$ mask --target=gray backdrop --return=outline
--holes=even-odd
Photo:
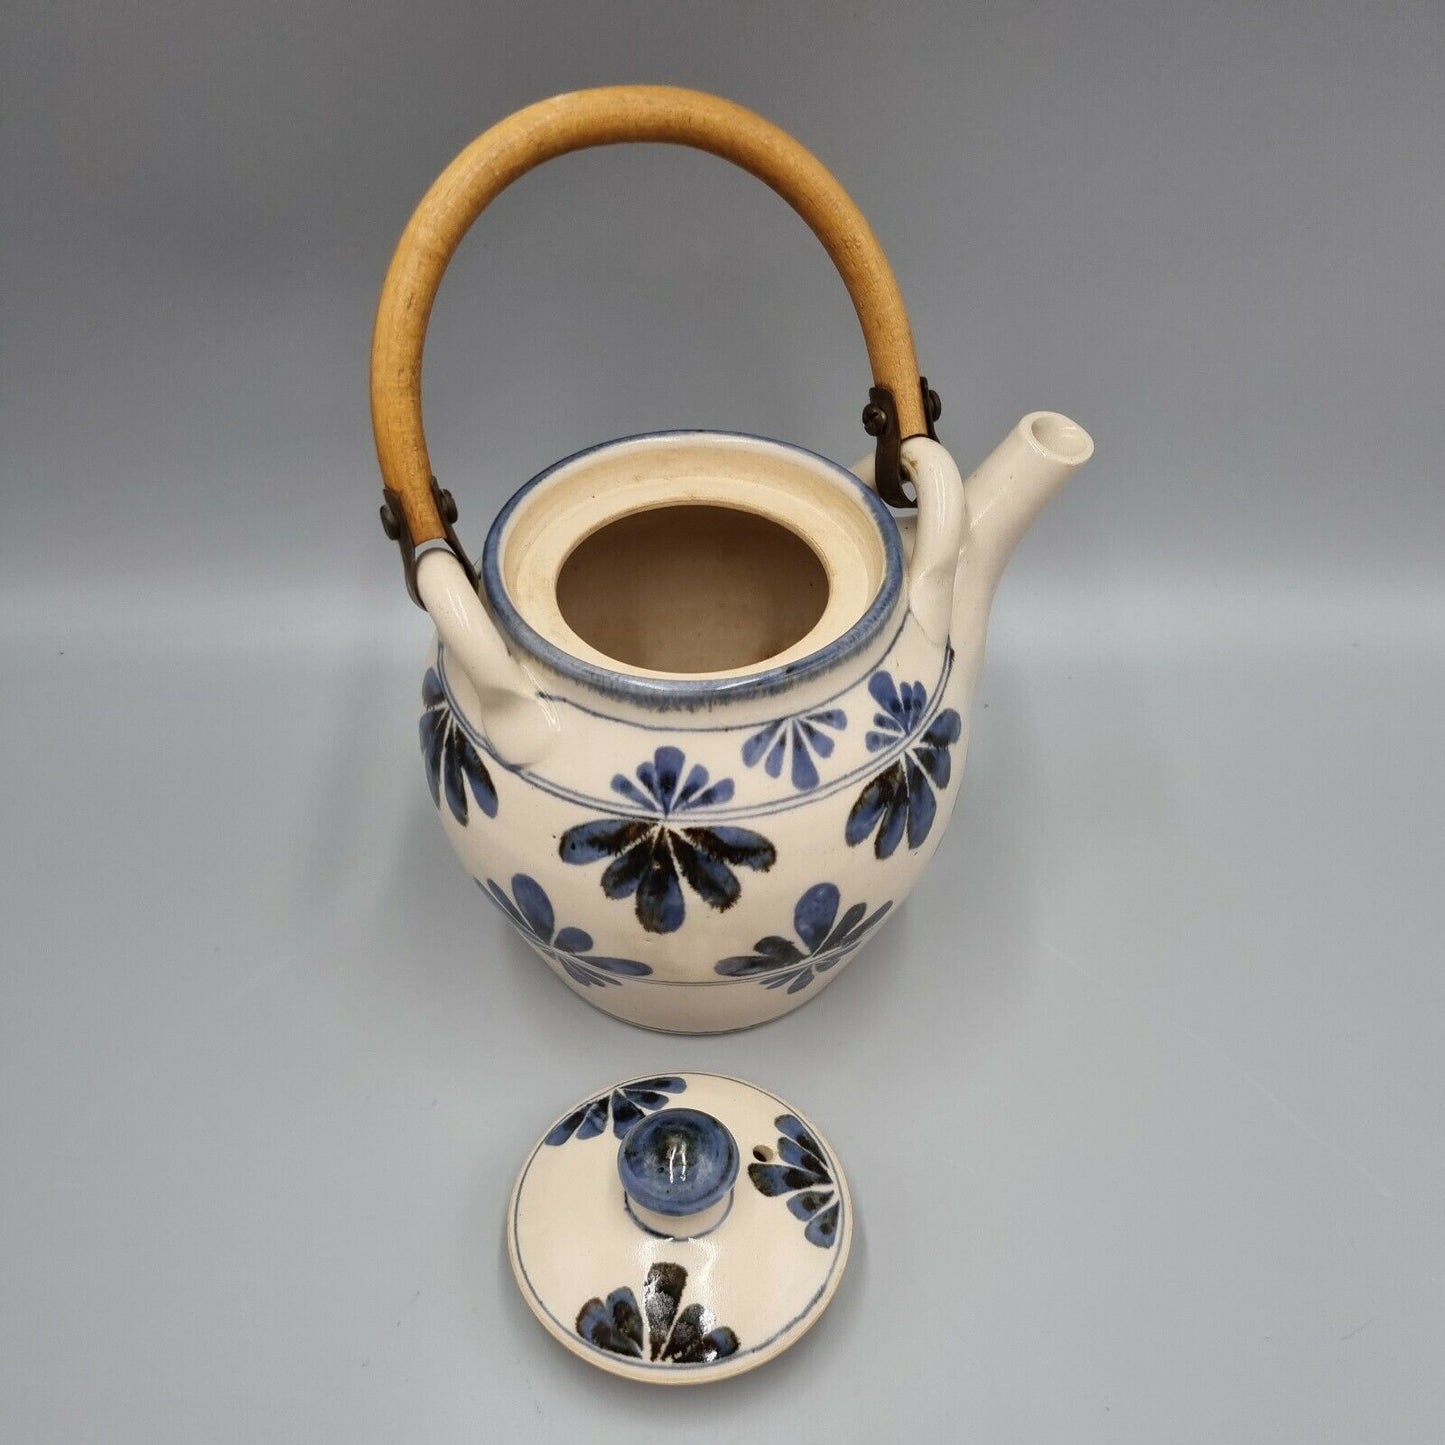
[[[6,4],[3,14],[3,417],[0,421],[0,917],[0,1429],[15,1442],[744,1438],[869,1440],[927,1433],[988,1441],[1438,1440],[1445,1429],[1441,942],[1445,293],[1445,12],[1438,3],[659,4]],[[946,400],[941,433],[967,467],[1026,409],[1064,409],[1095,433],[1098,456],[1028,537],[1001,591],[958,822],[909,907],[835,988],[788,1021],[732,1039],[666,1040],[609,1021],[566,993],[479,903],[432,818],[414,745],[417,668],[426,633],[374,521],[378,487],[364,396],[371,309],[394,240],[422,189],[471,136],[516,106],[562,89],[633,79],[697,85],[754,105],[815,147],[870,213],[910,299],[923,366]],[[772,194],[711,158],[643,148],[566,158],[505,194],[466,243],[444,287],[428,354],[428,431],[470,542],[526,476],[587,442],[662,426],[722,426],[782,436],[851,461],[868,377],[850,306],[812,238]],[[500,1236],[503,1198],[525,1150],[558,1111],[616,1076],[684,1066],[750,1075],[814,1115],[848,1163],[859,1212],[855,1258],[830,1315],[776,1366],[698,1394],[651,1393],[593,1373],[547,1340],[513,1291]]]

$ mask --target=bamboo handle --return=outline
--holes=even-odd
[[[902,438],[928,433],[913,340],[902,296],[886,257],[862,213],[827,168],[794,138],[752,111],[712,95],[673,87],[619,85],[565,94],[527,106],[492,127],[464,149],[433,184],[410,219],[395,252],[382,289],[373,338],[370,407],[384,486],[396,494],[415,545],[448,534],[436,504],[421,412],[421,359],[431,309],[447,264],[471,224],[502,190],[542,162],[587,147],[633,142],[681,144],[725,158],[764,181],[796,210],[820,239],[845,283],[862,326],[875,383],[893,391]]]

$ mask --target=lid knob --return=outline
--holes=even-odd
[[[739,1151],[732,1133],[716,1117],[696,1109],[672,1108],[654,1112],[632,1126],[618,1149],[618,1171],[633,1219],[650,1232],[673,1238],[697,1237],[716,1227],[728,1213],[739,1168]]]

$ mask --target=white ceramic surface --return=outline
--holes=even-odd
[[[1032,413],[965,484],[941,445],[923,437],[905,443],[904,462],[918,493],[917,515],[896,519],[868,487],[869,464],[854,473],[785,443],[719,433],[669,433],[611,443],[563,462],[521,489],[493,526],[482,565],[484,603],[444,549],[422,555],[418,585],[440,634],[423,682],[422,749],[441,822],[469,874],[561,978],[591,1003],[634,1024],[677,1032],[714,1033],[764,1022],[797,1007],[830,980],[913,888],[950,818],[967,747],[967,715],[997,577],[1025,526],[1093,450],[1084,431],[1056,413]],[[805,540],[821,566],[828,590],[812,628],[759,663],[672,675],[607,657],[567,622],[557,582],[578,546],[621,517],[699,505],[754,514]],[[760,624],[712,596],[701,606],[683,587],[643,619],[647,626],[685,628],[699,648]],[[610,594],[619,608],[633,601],[625,587]]]
[[[631,1080],[581,1102],[545,1135],[522,1168],[507,1211],[508,1249],[518,1286],[534,1314],[554,1338],[587,1362],[615,1374],[658,1384],[695,1384],[737,1375],[773,1359],[802,1337],[832,1300],[847,1262],[852,1238],[852,1206],[845,1179],[826,1140],[789,1105],[751,1084],[717,1074],[688,1073]],[[680,1107],[709,1114],[733,1136],[743,1165],[730,1194],[694,1231],[684,1218],[669,1236],[644,1226],[629,1207],[618,1169],[619,1143],[640,1120]]]

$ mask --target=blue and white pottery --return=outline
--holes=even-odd
[[[442,825],[465,867],[561,980],[602,1010],[652,1028],[702,1034],[764,1023],[815,996],[910,893],[937,847],[956,800],[967,747],[968,704],[982,659],[988,609],[1001,566],[1029,520],[1090,453],[1091,442],[1072,422],[1048,413],[1028,416],[966,485],[940,444],[920,437],[903,449],[918,495],[918,517],[895,517],[858,474],[784,442],[694,431],[629,438],[581,453],[528,482],[508,503],[486,538],[480,599],[448,551],[425,552],[418,568],[419,590],[440,632],[421,683],[421,744],[428,784]],[[689,651],[705,662],[712,652],[752,660],[682,672],[644,665],[648,655]],[[718,513],[746,516],[748,553],[717,555]],[[814,619],[800,637],[772,638],[768,630],[779,611],[806,615],[802,590],[814,592]],[[806,547],[816,571],[773,567],[773,551]],[[606,548],[609,529],[641,516],[648,529]],[[568,567],[587,543],[603,544],[580,577]],[[618,658],[588,639],[599,634],[638,661]]]
[[[423,769],[439,819],[464,867],[499,911],[567,986],[607,1013],[650,1028],[702,1034],[764,1023],[816,996],[902,905],[937,848],[957,799],[990,606],[1002,568],[1029,522],[1093,451],[1084,429],[1055,412],[1028,414],[966,482],[932,431],[937,401],[919,379],[902,298],[876,240],[842,188],[792,137],[717,98],[655,87],[622,87],[555,98],[500,123],[461,154],[417,209],[387,277],[373,351],[373,417],[388,499],[382,520],[402,544],[412,590],[437,627],[420,690]],[[880,384],[864,417],[880,448],[852,470],[797,446],[738,433],[677,431],[613,440],[556,464],[519,488],[493,524],[475,570],[450,527],[456,507],[433,483],[420,420],[420,358],[427,313],[447,259],[476,214],[507,181],[554,153],[622,139],[664,140],[714,150],[766,179],[813,224],[850,287]]]
[[[715,1074],[688,1073],[632,1079],[581,1102],[550,1129],[523,1165],[509,1205],[506,1233],[513,1270],[523,1296],[546,1330],[576,1355],[611,1373],[660,1384],[690,1384],[733,1376],[772,1359],[800,1339],[831,1302],[849,1257],[853,1212],[845,1179],[825,1138],[791,1106],[752,1084]]]

